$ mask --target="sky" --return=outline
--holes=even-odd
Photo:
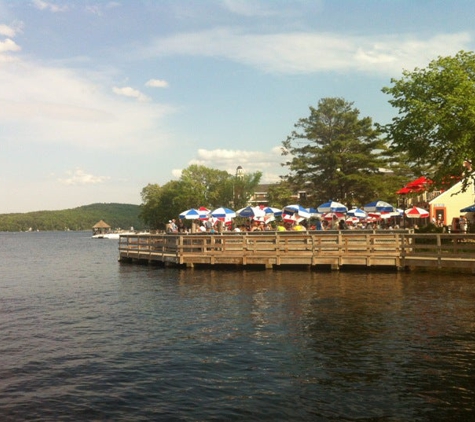
[[[286,170],[282,165],[281,146],[300,118],[306,118],[323,97],[341,97],[355,105],[362,117],[370,116],[377,123],[388,123],[396,114],[381,89],[402,76],[403,71],[426,67],[431,60],[475,48],[475,0],[211,0],[0,0],[0,213],[67,209],[99,202],[141,204],[141,190],[149,184],[163,184],[179,178],[181,171],[193,163],[234,173],[239,165],[248,173],[263,172],[262,183],[275,183]]]

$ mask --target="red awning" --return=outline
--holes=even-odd
[[[396,194],[401,195],[407,194],[412,192],[412,190],[406,187],[404,187],[402,188],[396,192]]]
[[[424,176],[422,176],[408,183],[402,188],[395,193],[400,194],[405,194],[421,192],[425,190],[427,185],[433,183],[432,181]]]

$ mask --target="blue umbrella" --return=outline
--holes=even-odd
[[[179,218],[184,219],[206,219],[208,214],[209,214],[209,210],[205,209],[196,209],[192,208],[190,209],[185,211],[179,214]]]
[[[348,210],[346,206],[338,202],[333,201],[329,201],[329,202],[324,203],[317,207],[318,212],[321,213],[346,213]]]
[[[242,217],[254,218],[255,217],[264,217],[266,213],[259,207],[254,207],[248,206],[237,211],[236,214],[237,216]]]
[[[300,205],[296,204],[294,205],[289,205],[283,208],[284,213],[293,214],[298,214],[300,217],[305,218],[309,218],[311,217],[311,213],[305,208]]]
[[[377,200],[367,204],[362,208],[367,212],[394,212],[394,207],[388,203],[384,201],[381,200]]]
[[[347,213],[348,216],[355,217],[362,219],[366,218],[367,217],[367,213],[365,211],[358,208],[356,208],[349,210]]]
[[[211,216],[215,218],[222,219],[226,219],[228,220],[232,218],[236,217],[236,212],[228,208],[222,207],[220,207],[211,212]]]
[[[264,210],[265,214],[274,214],[274,216],[281,216],[282,214],[282,210],[277,208],[268,206],[264,206],[262,209]]]

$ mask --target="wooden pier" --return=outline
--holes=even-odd
[[[414,267],[453,268],[468,268],[475,272],[475,235],[443,234],[416,234],[406,230],[381,230],[375,231],[347,230],[343,231],[273,232],[249,232],[243,233],[227,232],[215,234],[145,234],[121,236],[119,242],[119,261],[124,262],[170,264],[191,267],[198,265],[231,265],[240,266],[259,265],[269,269],[281,266],[304,265],[313,267],[326,266],[336,270],[344,266],[377,267],[392,267],[399,269]]]

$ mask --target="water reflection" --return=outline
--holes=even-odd
[[[123,265],[117,263],[117,244],[93,241],[83,235],[38,234],[33,243],[25,236],[3,236],[0,246],[1,291],[0,304],[0,356],[0,414],[4,420],[191,420],[414,421],[471,420],[475,404],[474,371],[475,336],[474,323],[475,280],[472,276],[429,273],[284,271],[159,268],[151,266]],[[24,250],[34,257],[35,266],[21,265]]]

